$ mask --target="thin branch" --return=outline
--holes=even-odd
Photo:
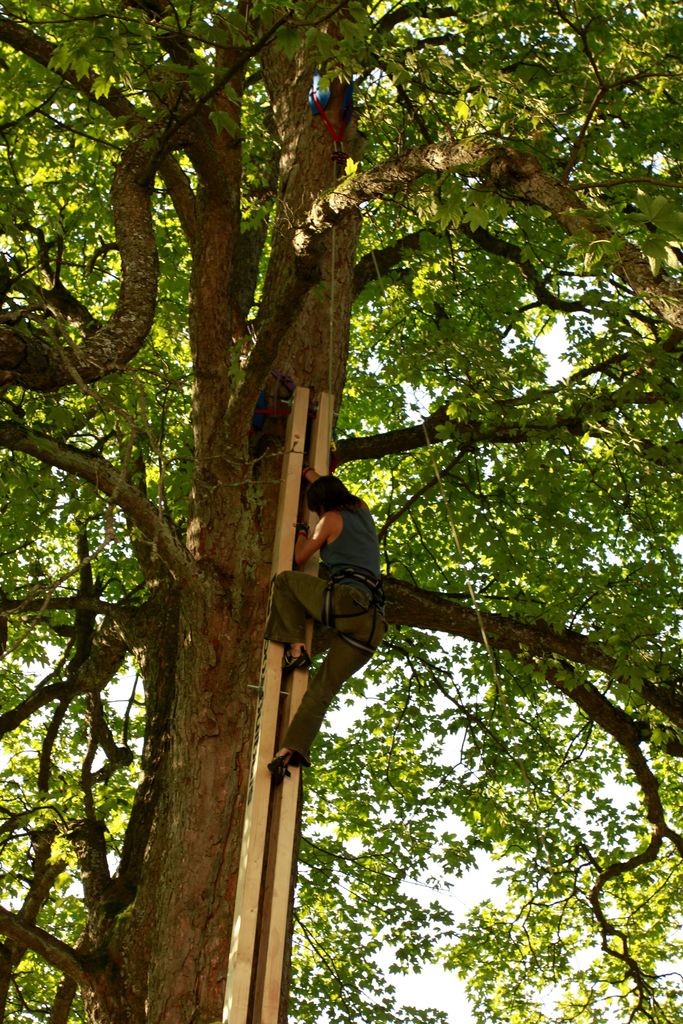
[[[437,476],[432,476],[424,485],[415,490],[405,502],[388,516],[381,528],[378,535],[381,542],[386,536],[388,531],[394,523],[400,520],[422,497],[436,486],[439,482]],[[442,478],[446,477],[464,457],[467,452],[467,448],[463,448],[456,455],[441,471]]]
[[[584,119],[583,123],[573,144],[562,174],[562,180],[565,184],[568,182],[570,174],[579,158],[583,144],[591,122],[597,110],[600,103],[608,91],[610,87],[603,83],[598,88]]]
[[[535,267],[527,260],[523,259],[521,247],[498,237],[481,227],[473,230],[468,224],[461,223],[457,229],[457,233],[462,234],[469,238],[483,250],[517,264],[525,278],[529,283],[540,303],[550,309],[561,312],[581,312],[588,308],[586,302],[580,299],[572,300],[564,299],[553,294],[539,275]]]
[[[58,682],[43,683],[16,706],[0,715],[0,736],[17,728],[32,715],[56,701],[67,706],[76,695],[105,687],[118,670],[128,653],[128,648],[117,630],[111,623],[105,621],[96,634],[92,651],[86,660],[71,664],[66,673],[66,677]]]
[[[649,176],[635,176],[601,180],[588,182],[572,181],[572,189],[576,191],[612,188],[633,184],[645,184],[665,188],[673,188],[677,190],[683,189],[683,180],[672,180]]]
[[[357,263],[354,271],[353,286],[354,295],[359,295],[363,288],[372,281],[381,280],[382,276],[388,273],[408,255],[419,251],[421,247],[422,232],[414,232],[403,236],[389,246],[374,250],[364,255]]]
[[[47,1024],[68,1024],[72,1005],[78,990],[76,982],[71,977],[63,977],[58,987]]]
[[[507,148],[492,155],[486,174],[489,182],[496,189],[547,210],[569,235],[586,235],[598,241],[610,241],[615,238],[615,232],[603,227],[599,217],[581,201],[574,190],[544,171],[536,157]],[[683,328],[683,284],[662,274],[653,274],[648,261],[636,246],[624,241],[612,258],[613,270],[635,295],[641,297],[666,321],[674,328]]]
[[[33,33],[11,18],[0,16],[0,41],[5,42],[14,49],[23,53],[50,72],[55,77],[87,96],[89,100],[107,111],[115,118],[125,118],[131,123],[138,121],[139,117],[134,107],[119,90],[114,87],[105,94],[97,95],[95,87],[97,76],[91,73],[80,76],[73,70],[58,71],[52,64],[56,49],[56,45]]]

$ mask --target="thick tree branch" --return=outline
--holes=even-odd
[[[71,978],[65,976],[61,980],[57,990],[51,1011],[50,1017],[46,1024],[68,1024],[72,1005],[78,990],[76,982]]]
[[[0,933],[30,949],[58,970],[72,978],[80,984],[86,984],[88,977],[85,958],[79,955],[72,947],[53,936],[38,926],[26,923],[2,906],[0,906]]]
[[[586,304],[580,300],[567,300],[553,294],[540,277],[535,267],[527,260],[523,259],[521,248],[515,244],[494,235],[482,227],[473,230],[470,226],[463,223],[457,227],[457,232],[471,239],[477,246],[485,251],[517,264],[540,303],[550,309],[563,312],[579,312],[586,309]]]
[[[339,465],[349,462],[367,459],[377,459],[387,455],[404,453],[427,446],[428,442],[423,424],[413,426],[364,437],[352,437],[337,440],[335,453]],[[435,437],[434,428],[448,422],[446,407],[442,407],[423,421],[433,442]]]
[[[414,232],[403,236],[391,245],[367,253],[357,262],[354,273],[353,288],[354,295],[358,296],[365,286],[372,281],[380,280],[383,275],[388,273],[407,256],[420,251],[422,236],[422,232]]]
[[[335,188],[315,201],[308,215],[294,235],[294,246],[299,255],[304,256],[308,251],[314,238],[329,230],[355,211],[363,203],[373,199],[381,199],[407,189],[425,174],[451,172],[464,172],[475,176],[486,162],[490,160],[498,150],[485,140],[472,140],[460,143],[427,144],[410,150],[367,171],[346,179]]]
[[[511,194],[551,212],[559,224],[571,235],[587,235],[599,240],[613,239],[614,233],[601,224],[603,211],[593,211],[578,197],[575,190],[545,172],[536,157],[507,148],[493,155],[487,169],[487,180],[498,190]],[[644,298],[653,309],[674,328],[683,328],[683,286],[661,275],[653,275],[647,260],[634,245],[625,242],[612,259],[614,271],[635,295]]]
[[[88,818],[71,823],[67,836],[76,853],[86,906],[91,913],[97,910],[103,895],[111,880],[107,859],[104,822],[96,820],[94,816],[88,812]],[[84,791],[86,808],[91,801],[92,796],[88,782]],[[83,767],[85,775],[90,779],[90,765],[87,759]],[[93,755],[96,744],[91,744]]]
[[[0,15],[0,42],[4,42],[14,49],[26,55],[54,75],[55,82],[60,79],[88,97],[91,101],[109,112],[113,117],[138,120],[134,107],[120,91],[113,86],[106,94],[97,95],[95,88],[96,75],[88,74],[80,76],[73,70],[57,71],[51,64],[56,48],[54,44],[30,31],[13,19]]]
[[[523,650],[530,656],[542,658],[559,656],[609,675],[614,673],[615,659],[605,654],[603,650],[580,634],[570,630],[558,632],[545,625],[525,623],[508,616],[479,611],[492,647],[516,653]],[[477,643],[483,642],[477,611],[444,595],[423,590],[409,583],[389,577],[384,580],[389,622],[398,626],[404,625],[435,631],[443,631]]]
[[[35,925],[38,915],[48,898],[55,881],[66,865],[66,861],[53,855],[53,844],[56,833],[55,827],[43,829],[34,833],[32,837],[35,852],[32,865],[32,873],[28,891],[17,916],[24,924]],[[0,1019],[4,1020],[7,1007],[7,1002],[14,971],[25,955],[26,947],[15,940],[9,939],[0,946]]]
[[[155,819],[157,805],[164,785],[164,761],[168,754],[170,741],[168,723],[175,694],[174,688],[180,597],[179,588],[161,586],[148,604],[142,622],[138,616],[131,624],[131,646],[136,645],[144,676],[147,717],[140,775],[122,848],[119,865],[110,891],[106,894],[105,899],[120,908],[130,903],[134,896],[144,864],[149,838]]]
[[[63,236],[58,236],[55,242],[51,244],[46,240],[44,231],[39,226],[26,225],[35,237],[42,274],[45,284],[39,289],[41,297],[46,309],[56,318],[77,326],[86,335],[92,333],[97,326],[96,322],[88,310],[64,285],[61,279],[61,265],[63,253]],[[53,262],[51,249],[56,250]]]
[[[162,159],[159,168],[159,173],[168,191],[189,246],[192,251],[195,247],[197,242],[197,214],[196,199],[188,176],[175,158],[169,154]]]
[[[116,240],[122,263],[122,280],[117,306],[110,320],[79,345],[72,346],[45,333],[27,336],[25,328],[21,331],[5,328],[0,331],[0,384],[17,384],[30,390],[53,391],[69,384],[89,382],[124,368],[146,340],[153,321],[156,305],[158,262],[151,206],[151,187],[153,175],[146,138],[142,137],[130,145],[115,174],[112,190],[112,208],[115,222]]]
[[[483,138],[463,142],[449,142],[415,147],[404,154],[348,179],[314,203],[309,214],[296,232],[294,238],[295,249],[301,257],[308,252],[313,240],[340,223],[363,203],[373,199],[381,199],[407,189],[423,176],[436,173],[456,173],[483,180],[496,190],[548,210],[570,235],[585,234],[599,240],[612,239],[613,233],[600,225],[601,211],[593,212],[579,199],[573,189],[543,171],[537,159],[510,147],[495,146]],[[683,327],[683,285],[652,273],[647,260],[634,246],[625,243],[614,257],[614,269],[635,295],[643,297],[659,315],[674,327]]]
[[[50,466],[61,469],[89,482],[121,508],[149,542],[155,545],[159,555],[176,579],[190,580],[193,565],[191,557],[161,513],[138,489],[126,481],[123,475],[104,459],[30,432],[20,425],[10,422],[0,422],[0,448],[6,448],[23,452]]]
[[[60,699],[44,731],[40,754],[39,769],[36,784],[39,792],[46,793],[49,788],[52,765],[52,752],[71,701],[71,695]]]
[[[0,616],[8,617],[14,614],[39,614],[53,610],[79,610],[88,611],[98,614],[105,614],[116,611],[121,605],[105,601],[96,596],[85,597],[78,595],[68,597],[60,595],[53,596],[46,595],[21,599],[12,599],[0,598]]]
[[[0,715],[0,736],[15,729],[30,716],[54,701],[69,701],[76,695],[93,690],[100,690],[111,680],[121,666],[128,653],[128,648],[116,627],[105,621],[94,635],[91,648],[86,657],[77,656],[67,669],[65,678],[57,682],[42,683],[27,697],[13,708]]]
[[[644,389],[640,392],[628,392],[626,397],[618,391],[598,396],[586,396],[583,404],[579,392],[575,393],[575,409],[557,408],[553,419],[550,410],[546,408],[536,422],[531,416],[523,424],[505,423],[506,413],[514,417],[514,410],[528,400],[523,398],[501,404],[501,421],[497,424],[484,424],[478,420],[456,420],[448,417],[447,406],[442,406],[419,424],[365,437],[344,438],[337,442],[337,456],[339,464],[365,459],[376,459],[386,455],[400,454],[424,447],[439,440],[436,428],[448,425],[448,439],[458,438],[462,444],[519,444],[560,435],[565,432],[575,437],[593,433],[597,425],[615,411],[630,406],[651,405],[663,397],[656,392]],[[547,397],[553,393],[548,388]]]
[[[397,626],[407,626],[448,633],[478,644],[483,642],[479,617],[483,623],[488,640],[493,648],[517,654],[523,652],[525,658],[561,658],[617,680],[617,661],[600,646],[573,630],[558,631],[541,622],[526,623],[509,616],[474,609],[447,595],[426,591],[412,584],[387,577],[384,582],[389,622]],[[641,679],[641,694],[645,701],[662,711],[675,726],[683,727],[683,692],[669,681],[656,682],[651,678]],[[575,696],[586,701],[586,711],[590,700],[597,700],[598,691],[591,690],[586,694],[581,690]],[[669,752],[678,756],[677,744],[673,744]],[[604,722],[613,726],[616,719]]]
[[[404,22],[409,21],[416,17],[425,17],[432,21],[439,19],[452,19],[456,21],[461,15],[456,7],[449,6],[435,7],[431,4],[426,4],[422,2],[409,2],[391,10],[379,19],[377,27],[380,34],[387,32]]]
[[[55,50],[54,44],[29,31],[12,19],[0,17],[0,39],[27,56],[54,74],[56,80],[60,80],[87,96],[89,101],[107,111],[112,117],[122,120],[130,126],[141,123],[141,118],[134,105],[115,87],[110,88],[106,94],[98,94],[95,89],[96,76],[91,74],[79,77],[72,71],[59,71],[50,66]],[[195,225],[194,197],[188,179],[175,159],[168,154],[160,160],[159,171],[168,189],[190,245],[194,243]]]
[[[588,717],[616,740],[624,752],[642,793],[646,807],[648,820],[659,835],[663,835],[665,827],[664,810],[659,792],[659,785],[641,750],[643,736],[640,728],[628,714],[612,703],[593,685],[582,680],[576,680],[571,666],[566,665],[562,670],[552,668],[546,675],[554,686],[572,699],[585,713]],[[610,873],[606,874],[605,881],[618,873],[617,866],[613,865]],[[629,866],[622,870],[631,870]]]

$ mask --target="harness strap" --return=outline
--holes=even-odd
[[[358,567],[347,567],[333,574],[328,581],[324,594],[321,620],[323,625],[335,628],[336,615],[335,606],[335,585],[349,581],[355,581],[360,583],[370,591],[370,603],[367,608],[357,612],[343,614],[344,619],[363,616],[369,611],[373,610],[373,619],[367,643],[363,642],[343,631],[337,630],[340,637],[350,645],[373,654],[377,646],[372,646],[371,642],[375,632],[378,614],[383,613],[384,605],[384,594],[381,579]]]
[[[349,580],[361,583],[371,593],[371,605],[383,605],[385,600],[382,582],[380,578],[368,571],[359,567],[349,566],[334,572],[331,577],[331,582],[336,583],[343,583]]]
[[[316,75],[309,93],[309,104],[314,115],[320,115],[334,143],[332,157],[337,163],[343,166],[347,159],[347,155],[344,151],[342,145],[346,129],[351,119],[353,111],[353,83],[349,84],[345,92],[341,113],[341,124],[339,130],[335,129],[325,112],[325,108],[329,102],[330,92],[323,93],[322,101],[317,88],[320,75]]]
[[[342,121],[342,127],[339,134],[326,115],[324,107],[319,98],[317,90],[314,83],[310,94],[317,111],[327,128],[327,129],[335,143],[341,143],[345,134],[346,124]]]
[[[374,654],[378,647],[367,644],[348,634],[339,632],[338,635],[347,643],[352,646],[370,654]],[[373,627],[373,633],[374,631],[374,625]]]
[[[335,619],[334,600],[334,582],[331,580],[327,583],[323,598],[323,605],[321,617],[322,624],[333,628]]]

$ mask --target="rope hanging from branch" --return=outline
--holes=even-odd
[[[309,106],[314,117],[319,115],[333,141],[332,158],[337,165],[335,177],[339,174],[339,169],[345,165],[348,156],[343,148],[344,135],[353,115],[353,81],[345,87],[341,106],[339,128],[335,128],[326,113],[331,99],[331,89],[320,87],[321,75],[316,70],[309,94]],[[331,394],[333,387],[333,374],[332,370],[335,332],[335,315],[336,297],[335,293],[336,259],[336,230],[333,226],[331,234],[331,246],[330,305],[328,350],[328,390]]]

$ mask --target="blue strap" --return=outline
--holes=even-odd
[[[309,105],[314,116],[320,115],[320,108],[326,109],[330,101],[331,93],[329,89],[320,89],[319,84],[321,76],[317,70],[313,77],[313,83],[309,93]]]
[[[341,142],[346,128],[351,120],[353,112],[353,97],[354,85],[353,81],[348,84],[345,89],[340,113],[342,128],[338,134],[326,117],[324,113],[329,104],[331,97],[330,89],[319,89],[321,74],[316,71],[313,78],[313,83],[309,92],[309,106],[314,116],[321,116],[335,142]]]

